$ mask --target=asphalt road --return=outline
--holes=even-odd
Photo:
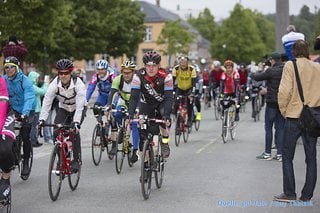
[[[289,212],[319,212],[320,202],[320,194],[318,185],[311,203],[295,203],[291,205],[273,202],[272,196],[282,192],[282,181],[281,162],[273,161],[261,161],[255,159],[256,155],[261,154],[264,148],[264,125],[263,121],[254,122],[250,117],[251,110],[240,114],[240,119],[235,140],[223,143],[221,137],[221,122],[213,119],[213,112],[210,108],[203,111],[201,124],[199,132],[192,131],[188,143],[181,143],[179,147],[175,147],[173,133],[171,129],[171,155],[165,166],[165,179],[161,189],[156,189],[154,184],[149,200],[144,200],[141,194],[139,180],[141,164],[137,163],[130,169],[126,163],[120,176],[115,171],[114,160],[108,160],[106,153],[103,153],[103,159],[99,166],[94,166],[91,155],[91,136],[95,121],[90,110],[81,130],[83,161],[82,173],[78,188],[72,192],[69,188],[66,178],[63,182],[59,198],[56,202],[52,202],[48,194],[47,179],[48,161],[52,146],[45,143],[42,147],[34,149],[35,156],[31,176],[27,181],[23,181],[19,178],[17,170],[13,172],[12,182],[12,212],[16,213],[69,212],[84,212],[88,213],[107,212]],[[296,175],[297,193],[298,197],[304,182],[305,168],[303,146],[298,143],[294,163]]]

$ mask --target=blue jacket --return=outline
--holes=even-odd
[[[8,89],[9,97],[9,102],[12,108],[17,112],[24,115],[29,116],[30,112],[35,110],[36,103],[34,90],[31,81],[24,75],[20,69],[19,70],[17,74],[14,78],[10,80],[7,75],[4,76],[5,80],[6,80]]]

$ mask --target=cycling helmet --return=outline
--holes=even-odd
[[[143,63],[146,64],[150,63],[151,62],[155,64],[159,64],[161,60],[161,58],[160,54],[154,51],[148,51],[144,54],[143,59]]]
[[[217,60],[213,61],[214,68],[215,67],[219,68],[221,66],[221,62]]]
[[[226,60],[224,63],[225,68],[227,66],[232,66],[233,67],[234,66],[234,62],[231,60]]]
[[[244,63],[240,63],[239,68],[241,69],[245,69],[246,68],[246,64]]]
[[[109,65],[107,61],[103,59],[99,60],[98,60],[95,65],[96,69],[108,69]]]
[[[121,65],[122,69],[126,69],[135,70],[136,66],[134,62],[132,61],[126,61]]]
[[[61,59],[57,61],[56,64],[56,68],[59,72],[65,70],[67,70],[69,72],[73,71],[74,65],[73,67],[73,62],[71,60],[67,59]]]
[[[20,64],[19,60],[15,57],[14,56],[10,56],[6,58],[5,57],[4,64],[12,64],[17,66],[21,65]]]

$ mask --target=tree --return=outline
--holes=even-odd
[[[229,18],[227,18],[219,29],[215,39],[216,40],[212,41],[211,52],[212,57],[223,61],[227,59],[230,59],[237,62],[248,62],[252,60],[260,60],[264,53],[264,45],[259,35],[259,30],[254,20],[249,12],[243,8],[240,4],[236,4]]]
[[[213,16],[208,8],[205,8],[203,12],[200,12],[199,16],[198,14],[198,18],[192,18],[188,19],[188,22],[196,29],[197,29],[204,38],[210,41],[212,41],[215,39],[215,35],[217,30],[217,26],[214,20],[214,16]]]
[[[186,54],[188,53],[190,44],[192,43],[194,39],[194,35],[185,28],[182,27],[180,23],[180,19],[175,21],[171,21],[166,23],[162,30],[157,42],[158,45],[165,45],[164,49],[159,50],[164,54],[169,56],[169,63],[171,60],[171,56],[176,54],[179,53]]]

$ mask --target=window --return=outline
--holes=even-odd
[[[152,41],[152,28],[153,27],[150,26],[146,27],[146,31],[144,40],[147,41]]]

